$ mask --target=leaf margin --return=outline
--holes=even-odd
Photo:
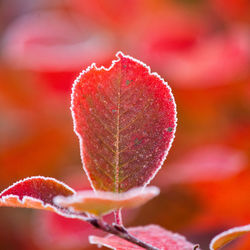
[[[245,234],[246,233],[250,233],[250,224],[247,224],[247,225],[235,227],[229,229],[215,236],[211,241],[209,247],[210,250],[216,250],[224,246],[232,241],[237,238]],[[226,238],[228,237],[229,239]],[[237,235],[234,235],[235,234]]]

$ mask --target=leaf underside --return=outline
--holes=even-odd
[[[171,232],[164,229],[159,226],[155,225],[147,225],[149,226],[130,228],[128,229],[129,233],[141,240],[157,248],[164,250],[193,250],[196,246],[189,242],[182,236]],[[108,235],[107,237],[89,236],[89,240],[91,244],[95,244],[105,246],[109,248],[118,250],[137,249],[143,249],[136,245],[119,238],[113,235]]]
[[[170,89],[158,75],[150,73],[150,69],[145,65],[130,57],[124,56],[121,52],[117,54],[118,60],[114,61],[112,65],[109,69],[101,68],[97,68],[94,64],[81,74],[75,82],[72,95],[72,113],[76,132],[80,140],[81,152],[85,170],[94,188],[100,190],[118,192],[123,192],[128,190],[133,187],[145,185],[150,181],[161,166],[171,145],[174,135],[176,124],[176,112],[174,100]]]
[[[79,192],[72,196],[65,197],[61,196],[55,198],[55,203],[63,207],[71,208],[79,212],[87,212],[99,216],[110,212],[117,209],[124,208],[134,208],[142,205],[150,200],[159,194],[159,188],[151,186],[153,187],[148,187],[144,188],[140,187],[138,188],[134,188],[128,191],[121,194],[101,191],[94,193],[94,191],[85,191]]]

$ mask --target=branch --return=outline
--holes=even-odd
[[[127,241],[137,245],[145,249],[150,250],[159,250],[159,249],[149,244],[144,242],[130,234],[126,229],[126,228],[120,225],[114,223],[111,225],[101,219],[94,218],[90,218],[86,220],[95,227],[101,230],[106,232],[117,236]]]

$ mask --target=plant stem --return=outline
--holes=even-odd
[[[88,220],[87,221],[95,227],[101,230],[106,232],[117,236],[127,241],[135,244],[145,249],[150,250],[159,250],[159,249],[149,244],[144,242],[130,234],[126,229],[126,228],[121,225],[117,224],[113,224],[111,225],[104,221],[100,219],[95,218],[91,218]]]

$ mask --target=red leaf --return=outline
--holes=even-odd
[[[134,187],[148,184],[160,168],[165,158],[173,140],[176,126],[176,112],[174,99],[170,89],[160,76],[155,73],[151,73],[150,68],[134,58],[126,56],[119,52],[117,54],[118,60],[113,61],[109,69],[102,67],[98,69],[94,63],[87,70],[82,72],[75,82],[72,95],[72,112],[74,121],[75,131],[79,138],[80,142],[82,158],[85,170],[89,178],[93,188],[107,191],[122,192]]]
[[[221,233],[212,239],[211,243],[210,244],[210,248],[211,250],[215,250],[220,248],[224,246],[228,243],[237,238],[245,234],[250,232],[250,224],[248,225],[242,226],[233,228]]]
[[[60,214],[64,216],[74,217],[72,212],[68,210],[64,209],[60,209],[53,201],[54,197],[61,195],[65,196],[74,195],[75,191],[63,183],[55,179],[46,177],[36,176],[38,177],[33,177],[27,178],[14,184],[3,191],[0,195],[0,206],[17,207],[21,207],[41,209],[52,211]]]
[[[134,188],[128,191],[121,194],[117,193],[100,191],[96,193],[92,191],[84,191],[78,192],[74,195],[66,197],[62,196],[55,197],[54,201],[58,205],[62,207],[66,207],[74,210],[80,212],[88,212],[95,215],[99,216],[110,212],[117,209],[124,208],[134,208],[142,205],[153,198],[159,194],[159,188],[151,186],[153,187],[148,187],[144,188],[140,187],[138,188]]]
[[[226,146],[213,144],[214,145],[209,145],[201,146],[189,152],[172,164],[168,166],[169,168],[165,175],[160,176],[160,182],[164,185],[174,183],[186,182],[188,183],[193,182],[215,180],[219,180],[230,177],[238,173],[243,170],[246,165],[247,159],[243,152],[236,150]]]
[[[80,69],[84,65],[88,65],[94,59],[99,62],[104,62],[105,58],[109,57],[113,51],[114,41],[112,37],[109,33],[105,33],[82,22],[74,12],[70,12],[67,14],[63,11],[56,10],[31,12],[27,14],[23,15],[10,25],[4,35],[3,48],[3,58],[13,67],[22,68],[39,72],[70,72],[74,73]],[[72,15],[70,19],[68,14]],[[79,26],[76,26],[76,21]],[[81,32],[78,31],[80,27]]]
[[[128,231],[133,235],[143,241],[149,244],[162,250],[193,250],[195,246],[191,243],[187,241],[184,237],[178,234],[170,232],[156,225],[148,225],[150,226],[130,228]],[[89,239],[90,243],[104,246],[112,249],[123,250],[132,249],[143,249],[131,243],[112,235],[109,235],[106,237],[90,236]]]

